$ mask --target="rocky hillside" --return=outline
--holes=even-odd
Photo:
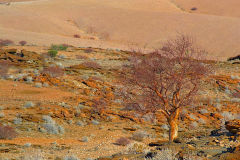
[[[120,96],[118,96],[119,88],[117,77],[120,67],[128,62],[132,53],[127,51],[95,48],[81,48],[65,45],[53,45],[49,47],[25,46],[8,46],[0,49],[0,110],[0,157],[4,159],[30,160],[34,159],[73,160],[77,159],[86,160],[94,159],[105,160],[132,159],[143,160],[149,158],[157,160],[167,156],[173,159],[208,159],[213,160],[238,159],[240,154],[239,146],[240,120],[240,65],[239,60],[231,61],[204,61],[214,67],[215,73],[201,82],[201,90],[198,94],[196,103],[181,111],[180,120],[179,139],[172,144],[168,143],[168,132],[169,128],[163,115],[159,114],[153,119],[151,114],[142,116],[130,109],[126,109]]]

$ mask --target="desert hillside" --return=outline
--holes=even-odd
[[[240,49],[239,43],[240,29],[239,10],[235,9],[239,3],[237,0],[212,2],[204,1],[193,1],[181,0],[176,2],[167,0],[118,0],[114,1],[108,0],[38,0],[40,1],[14,2],[10,1],[10,6],[4,3],[0,5],[0,30],[1,38],[10,39],[16,41],[25,40],[32,44],[39,45],[49,45],[53,43],[67,43],[76,46],[87,46],[110,48],[128,48],[133,45],[141,47],[154,48],[161,47],[163,41],[172,37],[179,33],[183,33],[191,35],[196,38],[196,41],[210,53],[214,58],[225,59],[230,56],[236,55]],[[198,8],[196,11],[188,10],[195,7]]]
[[[240,19],[240,0],[0,0],[0,160],[239,160],[240,154]]]

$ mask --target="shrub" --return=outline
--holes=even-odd
[[[42,83],[35,83],[35,87],[38,88],[42,88]]]
[[[133,142],[135,143],[132,143],[128,145],[126,150],[127,154],[143,154],[141,153],[147,154],[145,153],[149,152],[148,146],[145,145],[145,144],[137,142]]]
[[[10,63],[7,61],[0,61],[0,77],[5,78],[7,77],[9,68],[10,67]]]
[[[201,114],[205,114],[208,113],[208,110],[204,109],[202,109],[199,111]]]
[[[164,124],[160,127],[165,130],[169,130],[169,126],[166,124]]]
[[[203,119],[201,118],[197,121],[200,123],[205,124],[207,122]]]
[[[91,61],[86,61],[88,62],[84,62],[81,64],[88,68],[97,69],[101,69],[101,67],[98,63]]]
[[[99,125],[100,122],[96,120],[92,120],[92,124],[97,125]]]
[[[130,140],[128,138],[122,137],[118,139],[117,139],[115,143],[115,144],[123,146],[128,146],[126,145],[130,144]]]
[[[75,55],[76,59],[87,59],[87,57],[82,55],[76,55],[76,57]]]
[[[26,152],[25,152],[23,156],[20,156],[22,157],[17,159],[26,160],[46,160],[47,158],[45,154],[45,153],[40,150],[32,149],[34,150],[29,150]]]
[[[233,120],[234,119],[234,115],[232,113],[225,111],[222,113],[220,114],[222,115],[224,120],[226,121]]]
[[[30,108],[35,106],[35,104],[33,102],[29,101],[30,102],[26,102],[24,106],[26,108]]]
[[[0,118],[6,117],[5,116],[5,114],[4,113],[0,113]]]
[[[94,50],[91,48],[87,48],[83,51],[86,53],[92,53]]]
[[[1,39],[0,40],[0,46],[5,46],[10,45],[14,43],[12,40],[6,39],[5,40]]]
[[[27,143],[23,145],[26,147],[31,147],[32,144],[31,143]]]
[[[13,121],[14,124],[17,125],[22,124],[22,118],[14,118]]]
[[[192,129],[196,129],[198,127],[198,123],[196,122],[192,122],[190,125],[191,130]]]
[[[81,36],[77,34],[74,34],[73,37],[76,38],[81,38]]]
[[[194,7],[190,9],[193,11],[196,11],[197,9],[198,8]]]
[[[0,139],[12,139],[17,137],[17,133],[14,128],[13,128],[9,126],[0,126]]]
[[[237,75],[231,75],[231,79],[235,80],[236,78],[236,80],[240,79],[240,77]]]
[[[50,134],[64,134],[64,128],[61,126],[57,124],[56,123],[50,116],[45,115],[41,118],[46,122],[42,125],[44,129]]]
[[[43,85],[43,87],[49,87],[49,84],[46,82],[44,82]]]
[[[51,76],[52,77],[57,78],[55,77],[60,77],[64,75],[64,70],[61,68],[57,66],[51,66],[47,68],[44,68],[42,72],[43,74],[47,74]]]
[[[58,52],[57,50],[49,50],[48,53],[49,56],[53,58],[57,56]]]
[[[66,158],[65,156],[63,160],[79,160],[77,157],[73,156],[66,156]]]
[[[132,135],[132,139],[138,141],[143,141],[143,139],[147,137],[147,133],[143,131],[138,131],[140,132],[136,132]]]
[[[88,142],[89,140],[90,139],[86,136],[82,137],[81,141],[84,142]]]
[[[161,151],[157,152],[157,154],[153,157],[155,158],[151,158],[151,160],[178,160],[178,158],[176,158],[176,155],[179,153],[176,151],[174,151],[170,149],[162,149]],[[149,160],[149,159],[145,159],[145,160]]]
[[[50,51],[51,50],[62,51],[67,49],[68,47],[69,46],[65,44],[61,44],[59,45],[51,45]]]
[[[25,41],[19,41],[19,44],[22,46],[24,46],[28,43]]]
[[[190,113],[189,117],[194,120],[196,120],[196,119],[195,115],[191,114]]]
[[[84,126],[84,123],[82,121],[78,121],[77,120],[76,125],[80,126]]]
[[[32,83],[33,78],[31,76],[27,76],[29,77],[25,77],[27,78],[25,79],[27,83]]]

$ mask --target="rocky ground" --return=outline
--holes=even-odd
[[[57,56],[53,58],[48,56],[49,47],[25,46],[8,46],[0,49],[0,74],[2,78],[0,82],[0,121],[3,126],[9,126],[16,129],[17,135],[11,136],[11,131],[2,134],[9,137],[2,136],[0,140],[0,158],[5,159],[52,159],[56,160],[67,159],[97,159],[101,160],[120,159],[143,159],[169,156],[188,159],[238,159],[240,155],[239,142],[240,122],[240,65],[238,60],[217,62],[213,61],[206,61],[215,67],[215,74],[209,77],[201,84],[202,88],[197,97],[198,103],[183,109],[180,118],[179,139],[174,143],[168,144],[168,129],[165,118],[160,114],[151,122],[151,115],[140,116],[132,111],[124,110],[122,102],[118,95],[118,85],[116,77],[120,67],[127,62],[131,53],[126,51],[94,48],[83,48],[69,47],[59,51]]]

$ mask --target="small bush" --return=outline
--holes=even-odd
[[[84,142],[88,142],[89,140],[90,139],[86,136],[82,137],[81,141]]]
[[[88,68],[97,69],[101,69],[101,67],[98,63],[91,61],[86,61],[88,62],[84,62],[81,64]]]
[[[81,36],[77,34],[73,35],[74,38],[81,38]]]
[[[0,126],[0,139],[12,139],[17,137],[17,133],[14,128],[13,128],[9,126]]]
[[[96,120],[92,120],[92,124],[97,125],[99,125],[100,122]]]
[[[10,45],[15,43],[11,40],[7,39],[4,39],[6,40],[0,39],[0,40],[0,46],[5,46]]]
[[[143,141],[143,139],[147,137],[147,133],[143,131],[138,131],[140,132],[136,132],[132,135],[132,139],[138,141]]]
[[[43,85],[43,87],[49,87],[49,84],[46,82],[44,82]]]
[[[78,121],[77,120],[76,125],[80,126],[84,126],[84,123],[82,121]]]
[[[35,104],[33,102],[29,101],[30,102],[26,102],[24,106],[26,108],[30,108],[35,106]]]
[[[66,158],[65,156],[63,160],[79,160],[77,157],[73,156],[66,156]]]
[[[25,77],[27,78],[25,79],[27,83],[32,83],[33,79],[31,76],[27,76],[29,77]]]
[[[169,130],[169,126],[166,124],[164,124],[160,127],[165,130]]]
[[[201,118],[197,121],[200,123],[205,124],[207,122],[203,119]]]
[[[178,158],[176,158],[176,157],[178,153],[179,152],[169,149],[162,149],[161,151],[157,152],[158,153],[154,156],[155,157],[150,160],[178,160]],[[150,159],[146,159],[144,160],[148,160]]]
[[[0,118],[6,117],[5,116],[5,114],[4,113],[0,113]]]
[[[57,50],[49,50],[48,53],[49,56],[53,58],[57,56],[58,52]]]
[[[82,55],[76,55],[76,57],[75,55],[76,59],[87,59],[87,57]]]
[[[38,88],[42,88],[42,83],[35,83],[35,87]]]
[[[14,124],[17,125],[22,124],[22,118],[14,118],[13,121]]]
[[[10,67],[10,63],[7,61],[0,61],[0,77],[5,78],[8,76],[8,71]]]
[[[117,139],[115,143],[115,144],[123,146],[128,146],[126,145],[130,144],[130,140],[128,138],[122,137],[118,139]]]
[[[196,116],[192,114],[189,115],[189,116],[191,119],[196,120]]]
[[[198,127],[198,123],[196,122],[192,122],[190,125],[190,129],[196,129]]]
[[[22,46],[24,46],[28,43],[25,41],[19,41],[19,44]]]
[[[31,147],[33,145],[31,143],[27,143],[23,145],[26,147]]]
[[[231,75],[231,79],[233,80],[237,80],[240,79],[240,77],[237,75]]]
[[[234,119],[234,115],[232,113],[225,111],[222,113],[220,114],[222,115],[224,120],[226,121],[233,120]]]
[[[193,11],[196,11],[197,9],[198,8],[194,7],[190,9]]]
[[[208,113],[208,110],[204,109],[202,109],[199,111],[201,114],[205,114]]]
[[[47,68],[44,68],[42,72],[43,74],[47,74],[51,76],[52,77],[57,78],[55,77],[60,77],[64,75],[64,70],[61,68],[57,66],[51,66]]]
[[[92,53],[94,50],[91,48],[87,48],[83,51],[86,53]]]
[[[51,46],[50,50],[63,51],[67,49],[68,47],[68,45],[62,44],[58,45],[51,45]]]
[[[50,116],[45,115],[41,118],[46,122],[41,126],[50,134],[64,134],[64,128],[56,123]]]

